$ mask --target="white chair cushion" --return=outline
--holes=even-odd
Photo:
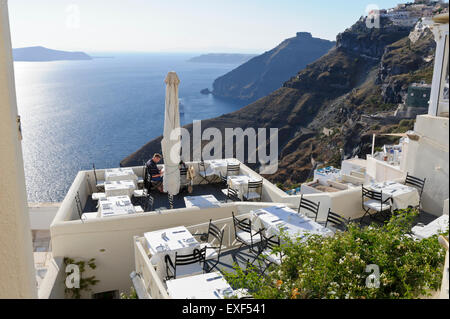
[[[193,264],[179,266],[176,266],[176,278],[180,278],[190,276],[201,274],[203,273],[203,269],[202,264],[198,263]]]
[[[379,212],[389,210],[391,207],[391,205],[385,204],[381,204],[380,200],[369,200],[365,202],[364,201],[364,206]]]
[[[280,254],[281,253],[275,253],[271,250],[267,249],[262,252],[262,253],[270,262],[275,263],[279,265],[280,265],[282,260]]]
[[[145,196],[144,191],[145,190],[134,190],[133,195],[135,197],[143,197]]]
[[[260,194],[255,192],[249,192],[248,194],[244,194],[244,198],[249,199],[247,200],[257,199],[261,198]]]
[[[205,258],[207,260],[213,259],[217,259],[218,255],[217,252],[210,243],[203,243],[199,245],[202,250],[205,247],[209,247],[206,249],[206,253]]]
[[[92,199],[95,200],[99,200],[106,199],[106,194],[104,193],[93,193],[92,195]]]
[[[236,236],[244,242],[249,245],[251,245],[252,241],[250,233],[243,231],[238,230],[236,233]],[[260,241],[260,238],[261,240],[259,233],[257,236],[255,231],[252,231],[253,239],[253,243],[256,243]]]

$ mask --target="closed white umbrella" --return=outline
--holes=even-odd
[[[178,93],[178,88],[180,81],[176,73],[174,72],[169,72],[165,80],[166,86],[165,113],[164,131],[163,138],[161,143],[165,167],[164,170],[163,187],[165,192],[168,192],[170,200],[174,194],[175,195],[179,193],[180,183],[180,174],[179,169],[181,145],[180,130],[179,100]]]

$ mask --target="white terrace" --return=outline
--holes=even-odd
[[[140,237],[147,232],[180,226],[185,226],[194,233],[201,230],[210,220],[224,222],[227,249],[234,248],[230,233],[230,222],[233,211],[236,215],[242,215],[259,208],[283,204],[294,209],[298,207],[301,195],[290,196],[246,166],[241,163],[239,174],[250,176],[256,179],[263,179],[262,197],[260,202],[235,202],[221,203],[218,207],[202,208],[197,207],[187,208],[175,205],[174,209],[159,209],[152,211],[108,217],[97,217],[96,206],[92,204],[91,194],[95,191],[95,177],[93,171],[79,171],[51,225],[52,251],[54,261],[40,287],[39,294],[41,298],[64,297],[64,267],[62,257],[84,260],[95,258],[97,266],[95,275],[100,281],[93,289],[92,293],[112,291],[126,292],[131,288],[130,273],[135,270],[135,258],[139,265],[145,264],[146,260],[138,259],[142,252],[138,243],[135,257],[135,236]],[[361,187],[352,187],[336,192],[329,192],[303,195],[308,199],[321,204],[317,220],[324,221],[329,209],[351,219],[360,218],[363,214],[361,198]],[[202,195],[209,191],[218,197],[223,187],[219,183],[205,186],[199,185],[198,162],[190,162],[186,165],[194,167],[196,174],[194,181],[194,192],[188,196],[195,195],[197,190],[202,190]],[[405,178],[401,172],[385,167],[384,163],[380,163],[382,169],[391,180],[394,176],[400,182]],[[80,219],[79,203],[81,202],[83,213],[94,213],[93,218]],[[144,167],[132,167],[136,176],[142,177]],[[104,179],[105,170],[96,170],[97,179]],[[148,279],[151,273],[143,275]],[[360,164],[366,161],[358,160]],[[180,199],[185,195],[179,194]]]

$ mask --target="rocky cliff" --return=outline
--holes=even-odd
[[[412,128],[413,121],[400,121],[390,116],[410,83],[431,80],[433,62],[432,58],[435,44],[431,33],[425,30],[418,41],[412,42],[409,36],[411,29],[392,25],[389,20],[381,20],[381,29],[368,29],[362,19],[338,36],[336,47],[284,83],[282,87],[236,112],[202,122],[202,128],[215,127],[223,131],[227,127],[279,128],[279,171],[267,179],[286,184],[292,184],[306,181],[311,169],[311,158],[321,163],[339,165],[342,149],[346,157],[357,155],[363,157],[370,151],[372,133],[403,132]],[[142,148],[122,161],[123,166],[138,165],[156,151],[160,151],[161,137],[150,142]],[[376,139],[379,145],[393,141],[388,137]],[[190,124],[187,130],[193,130]]]
[[[249,103],[254,101],[270,93],[278,88],[288,79],[294,75],[308,64],[316,60],[327,52],[334,46],[334,42],[315,38],[310,33],[300,32],[295,37],[285,40],[275,48],[265,53],[254,58],[228,73],[215,80],[213,84],[213,94],[218,97],[245,101]]]

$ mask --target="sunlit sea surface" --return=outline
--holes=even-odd
[[[213,80],[238,66],[227,64],[206,64],[186,62],[193,54],[114,54],[114,58],[102,58],[88,61],[36,62],[15,62],[15,72],[18,109],[22,120],[23,148],[28,198],[29,202],[57,202],[63,199],[79,170],[91,169],[93,163],[99,168],[118,167],[121,160],[138,149],[150,140],[162,134],[164,121],[165,77],[168,71],[176,71],[181,81],[179,93],[181,108],[185,112],[181,117],[182,125],[228,113],[239,109],[242,105],[217,99],[210,95],[200,95],[200,90],[212,87]]]

